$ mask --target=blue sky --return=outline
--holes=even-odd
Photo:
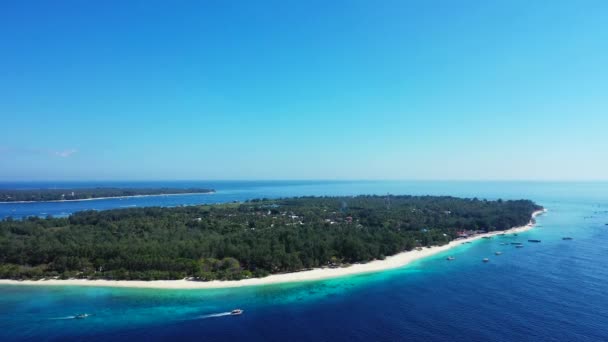
[[[0,3],[0,180],[215,179],[573,179],[582,180],[608,178],[608,1],[346,1],[17,1]]]

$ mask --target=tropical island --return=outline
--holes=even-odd
[[[0,279],[49,279],[164,280],[186,279],[204,282],[216,280],[240,280],[321,268],[337,269],[354,264],[371,265],[396,254],[432,246],[448,247],[459,239],[464,239],[463,233],[484,235],[528,225],[532,216],[543,208],[529,200],[494,201],[437,196],[358,196],[354,197],[307,197],[276,199],[256,199],[241,203],[235,203],[168,208],[152,207],[80,212],[65,218],[45,218],[31,217],[20,220],[6,219],[0,221]]]
[[[0,202],[37,202],[60,201],[75,201],[127,197],[144,196],[167,195],[192,194],[205,193],[212,193],[216,190],[201,188],[128,188],[106,187],[98,187],[94,188],[81,188],[39,189],[0,189]]]

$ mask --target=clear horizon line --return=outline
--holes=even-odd
[[[279,178],[269,179],[265,178],[255,179],[256,178],[246,179],[237,178],[231,179],[216,179],[212,178],[208,179],[128,179],[130,178],[120,179],[115,179],[20,179],[14,180],[4,179],[0,179],[0,182],[30,183],[39,182],[138,182],[232,182],[256,182],[269,181],[286,182],[290,181],[295,182],[311,182],[315,181],[330,182],[388,182],[392,181],[397,182],[608,182],[608,179],[513,179],[503,179],[499,178],[493,179],[457,179],[443,178],[429,179],[423,178],[419,179],[413,178],[395,178],[377,179],[355,178],[345,178],[341,179],[329,178]]]

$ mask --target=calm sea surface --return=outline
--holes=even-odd
[[[59,203],[0,204],[0,217],[64,215],[82,210],[151,206],[170,206],[237,201],[253,198],[310,195],[404,194],[448,195],[494,199],[530,198],[550,210],[539,218],[539,227],[520,235],[476,242],[395,270],[323,281],[219,290],[167,290],[58,287],[0,286],[0,341],[25,340],[53,340],[120,341],[124,340],[265,341],[608,341],[608,183],[489,182],[204,182],[99,183],[0,183],[0,188],[130,186],[213,187],[219,192],[208,195],[162,196]],[[518,249],[499,243],[524,240],[525,248]],[[242,316],[223,315],[235,307],[246,310]],[[85,312],[95,315],[83,320],[72,319],[73,315]],[[526,243],[529,238],[543,240],[540,244]],[[444,260],[448,254],[457,257],[452,263]],[[563,241],[562,236],[573,236],[573,241]],[[480,262],[485,256],[492,260],[486,264]]]

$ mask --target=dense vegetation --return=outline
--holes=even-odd
[[[85,188],[63,189],[0,189],[0,202],[37,201],[77,200],[110,197],[118,197],[142,195],[156,195],[173,194],[196,193],[204,193],[215,192],[211,189],[191,188],[100,188]]]
[[[508,201],[492,201],[425,196],[359,196],[355,197],[312,197],[249,201],[244,203],[166,208],[155,207],[81,212],[66,218],[43,218],[32,217],[22,220],[6,219],[0,222],[0,278],[22,279],[26,278],[59,277],[122,279],[175,279],[190,277],[200,280],[225,279],[238,279],[326,266],[332,267],[347,263],[364,262],[420,247],[446,243],[455,238],[458,230],[465,229],[502,230],[526,224],[539,206],[528,200]]]

